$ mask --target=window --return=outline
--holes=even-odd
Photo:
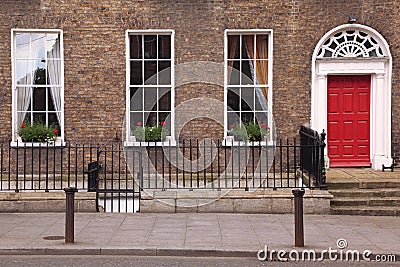
[[[226,113],[226,132],[235,125],[250,122],[270,125],[272,119],[269,111],[271,108],[271,68],[272,64],[271,59],[272,51],[271,47],[272,41],[272,35],[271,31],[262,31],[256,30],[241,31],[227,30],[225,38],[225,79]]]
[[[135,128],[139,127],[163,125],[167,128],[168,134],[172,136],[173,115],[172,117],[174,96],[173,87],[173,71],[174,67],[173,48],[173,31],[127,31],[127,99],[127,135],[132,139]]]
[[[347,57],[345,58],[354,57],[385,57],[384,50],[377,40],[370,34],[366,32],[359,30],[354,29],[350,29],[335,33],[327,39],[320,49],[317,56],[319,58],[334,58]]]
[[[13,64],[13,131],[15,134],[13,137],[14,141],[18,135],[18,130],[23,123],[39,123],[54,127],[58,129],[57,137],[63,139],[63,64],[62,35],[61,31],[54,30],[12,30],[13,50],[12,54]]]

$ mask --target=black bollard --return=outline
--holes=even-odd
[[[296,189],[297,190],[292,190],[292,192],[294,196],[294,205],[295,225],[295,246],[298,247],[304,247],[304,235],[303,214],[303,196],[305,192],[304,190],[300,190]]]
[[[66,209],[65,230],[65,243],[74,243],[74,198],[75,194],[78,190],[76,188],[72,187],[67,187],[69,188],[64,188],[64,190],[66,194]]]

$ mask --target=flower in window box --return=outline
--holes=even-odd
[[[23,142],[30,142],[53,143],[56,139],[58,135],[59,131],[54,125],[48,126],[42,123],[34,123],[36,122],[29,124],[25,123],[21,123],[20,128],[19,126],[18,134],[21,138]]]
[[[169,134],[168,129],[164,127],[166,124],[164,121],[160,122],[160,125],[150,126],[146,126],[142,127],[142,123],[137,121],[136,125],[137,125],[132,132],[132,135],[134,135],[138,141],[153,142],[158,142],[164,140],[165,137]]]
[[[270,128],[267,124],[263,123],[262,123],[258,126],[260,126],[261,135],[266,136],[268,136],[270,132]]]

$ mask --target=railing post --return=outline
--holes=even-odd
[[[303,214],[303,196],[305,192],[306,191],[302,190],[296,189],[297,190],[292,190],[292,192],[294,196],[294,206],[295,226],[295,247],[304,247],[304,235]]]
[[[74,187],[67,187],[69,188],[64,188],[64,190],[66,194],[66,210],[65,229],[65,243],[74,243],[74,198],[75,194],[78,190]]]
[[[321,171],[320,176],[321,174],[321,180],[320,189],[323,190],[327,190],[326,178],[325,159],[325,148],[326,144],[325,142],[326,134],[324,129],[321,134],[321,138],[320,149],[321,149],[320,154],[321,159],[320,164],[322,165],[321,167]]]

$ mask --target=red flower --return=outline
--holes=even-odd
[[[160,124],[163,126],[165,126],[166,122],[165,121],[161,121]]]
[[[232,124],[230,125],[230,129],[232,129],[236,126],[233,124]]]
[[[20,128],[22,128],[26,127],[26,123],[22,123],[20,126]]]
[[[139,121],[135,124],[138,126],[141,126],[142,124],[143,123]]]
[[[57,129],[55,129],[54,128],[53,133],[57,135],[59,132],[59,130]]]

